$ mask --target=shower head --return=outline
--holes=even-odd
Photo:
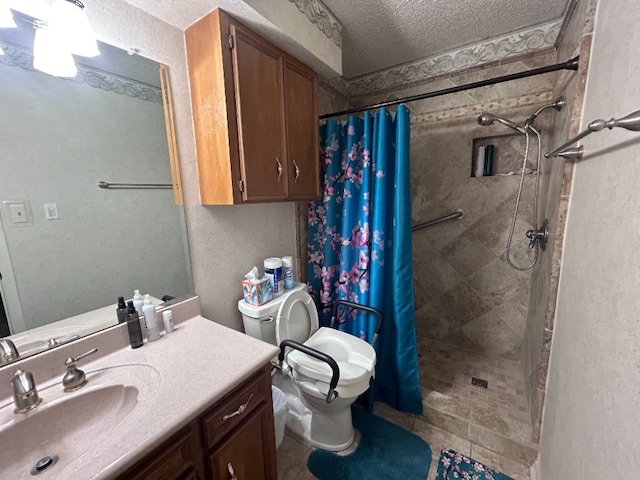
[[[513,122],[509,120],[502,118],[490,113],[486,112],[481,114],[478,118],[478,125],[488,126],[498,122],[508,127],[516,130],[522,133],[526,133],[526,130]]]

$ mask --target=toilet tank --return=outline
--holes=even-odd
[[[281,306],[284,301],[291,293],[302,290],[307,290],[306,284],[302,283],[295,283],[294,288],[284,291],[281,296],[276,297],[267,303],[261,306],[254,306],[246,302],[242,299],[238,301],[238,309],[242,315],[243,322],[245,333],[253,337],[277,346],[276,339],[276,317]]]

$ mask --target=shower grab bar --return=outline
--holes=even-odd
[[[618,119],[612,118],[608,121],[602,119],[598,119],[590,122],[587,128],[562,145],[544,155],[546,159],[550,157],[562,156],[563,150],[591,133],[600,131],[606,128],[611,129],[615,127],[620,127],[632,131],[640,131],[640,109],[622,118]],[[582,157],[582,153],[580,150],[578,158]]]
[[[173,184],[134,183],[113,183],[102,181],[98,181],[98,187],[102,189],[173,189]]]
[[[461,209],[457,209],[456,211],[448,215],[441,217],[425,222],[413,225],[412,228],[412,232],[418,230],[436,225],[450,220],[463,218],[465,212]]]

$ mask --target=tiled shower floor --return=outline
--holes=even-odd
[[[433,457],[428,480],[434,479],[437,468],[437,461],[441,449],[451,448],[476,459],[518,480],[529,480],[529,466],[537,457],[537,448],[531,441],[531,430],[520,366],[517,362],[497,357],[489,357],[453,346],[440,344],[418,336],[418,347],[424,411],[422,417],[401,413],[381,403],[375,404],[374,413],[413,432],[426,440],[432,448]],[[306,462],[311,450],[288,433],[278,451],[278,480],[310,480],[316,478],[306,469]],[[471,377],[478,377],[489,381],[487,389],[471,385]]]

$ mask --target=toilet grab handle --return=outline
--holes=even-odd
[[[338,392],[335,390],[339,380],[339,367],[336,361],[330,356],[312,348],[289,339],[280,342],[280,352],[278,358],[281,370],[285,355],[286,346],[300,351],[326,363],[332,368],[332,377],[329,386],[330,387],[326,397],[326,403],[330,403],[338,397]]]
[[[337,311],[340,306],[342,306],[358,310],[361,310],[368,313],[373,314],[377,317],[377,322],[374,334],[370,345],[374,345],[380,330],[383,318],[382,313],[378,310],[372,307],[351,302],[343,300],[338,300],[333,303],[332,308],[332,314],[330,322],[330,328],[337,328],[336,322],[339,324],[344,322],[337,322]]]

